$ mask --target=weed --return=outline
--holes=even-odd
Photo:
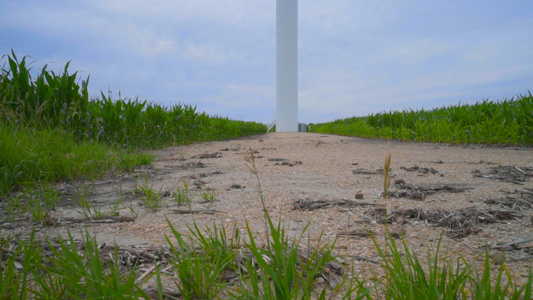
[[[162,188],[160,188],[158,192],[153,189],[153,185],[150,185],[148,181],[148,176],[145,175],[144,179],[145,181],[144,185],[140,185],[138,188],[142,193],[141,199],[143,203],[155,212],[165,204],[165,200],[162,194]]]
[[[189,228],[195,238],[186,242],[183,237],[167,219],[167,221],[177,242],[177,249],[167,236],[167,241],[174,255],[175,259],[174,268],[176,269],[179,279],[178,287],[180,291],[185,299],[215,299],[224,286],[221,275],[225,269],[231,265],[235,258],[235,254],[232,248],[232,244],[228,245],[224,227],[217,231],[217,226],[206,234],[202,233],[196,225],[194,229]],[[199,242],[200,251],[195,248],[195,242]]]
[[[49,209],[45,207],[41,201],[42,200],[37,197],[30,197],[27,203],[28,209],[32,216],[32,220],[38,222],[46,222],[49,217]]]
[[[48,246],[54,254],[49,259],[49,263],[39,269],[31,270],[39,290],[34,292],[38,298],[57,299],[78,298],[83,295],[83,298],[92,299],[96,298],[105,299],[141,298],[148,299],[148,297],[136,283],[135,268],[125,272],[121,272],[116,251],[114,262],[106,266],[101,260],[96,241],[86,232],[84,236],[84,245],[82,249],[78,248],[72,236],[69,231],[67,240],[59,238],[57,247],[48,241]]]
[[[464,258],[459,257],[456,264],[452,264],[446,256],[439,255],[440,251],[442,236],[439,240],[434,255],[428,251],[428,261],[427,272],[421,265],[416,255],[409,250],[406,242],[402,237],[402,252],[388,232],[388,237],[385,251],[378,244],[373,236],[372,240],[382,260],[382,266],[385,271],[385,278],[379,284],[386,299],[466,299],[470,298],[477,299],[503,299],[509,297],[513,299],[529,299],[531,295],[531,287],[533,283],[532,275],[530,275],[528,282],[520,289],[513,285],[511,276],[502,261],[495,283],[491,277],[491,266],[489,262],[489,254],[486,253],[485,264],[480,276],[478,271],[473,270],[469,263]],[[503,284],[502,275],[506,274],[506,284]]]
[[[268,233],[269,229],[269,225],[266,219],[266,217],[268,213],[266,207],[262,188],[256,163],[255,162],[255,157],[254,152],[251,147],[249,147],[248,152],[248,156],[244,157],[245,163],[250,172],[253,174],[256,179],[258,186],[258,192],[262,207],[265,218],[263,220],[265,228],[266,238],[267,241],[269,239],[269,235]]]
[[[6,208],[7,217],[13,220],[18,216],[26,212],[27,211],[26,207],[23,202],[21,195],[16,195],[18,196],[11,197],[7,197],[6,200],[7,203]]]
[[[505,265],[505,260],[501,261],[495,282],[491,272],[492,267],[491,265],[488,252],[485,257],[484,269],[480,272],[476,270],[470,278],[471,283],[470,285],[475,299],[502,299],[506,298],[513,299],[531,299],[533,284],[533,270],[529,271],[528,283],[518,289],[513,283],[513,281],[508,269]]]
[[[29,292],[28,286],[31,278],[31,271],[38,267],[42,264],[41,259],[41,250],[38,244],[35,240],[35,231],[32,231],[28,243],[20,241],[16,247],[10,251],[3,252],[0,256],[0,298],[5,299],[27,299]],[[3,237],[0,237],[0,250],[9,249],[10,240]]]
[[[384,183],[383,187],[384,193],[384,198],[387,199],[389,198],[388,194],[391,182],[390,171],[391,158],[391,154],[390,153],[386,156],[385,160],[384,169]]]
[[[41,184],[45,186],[59,180],[72,180],[80,178],[94,179],[113,169],[121,170],[121,165],[116,161],[142,155],[137,153],[128,153],[94,142],[76,142],[74,136],[67,132],[61,132],[56,129],[44,129],[34,130],[30,128],[21,128],[0,122],[0,171],[0,196],[6,195],[20,187],[29,187]],[[136,163],[144,163],[148,160],[135,160]]]
[[[259,299],[309,299],[313,296],[314,290],[313,284],[316,277],[322,273],[327,264],[335,259],[332,253],[335,244],[319,246],[322,235],[319,239],[317,247],[313,248],[308,244],[308,251],[300,253],[300,239],[294,239],[290,241],[280,220],[275,225],[266,208],[262,192],[258,170],[255,161],[253,150],[249,148],[249,157],[245,158],[247,166],[258,182],[258,189],[264,213],[263,217],[267,232],[266,245],[264,249],[259,247],[247,222],[248,241],[247,246],[253,256],[253,260],[249,260],[246,265],[246,272],[248,276],[244,278],[239,291],[239,297]],[[308,228],[309,224],[302,230],[302,237]],[[325,298],[325,288],[320,295]]]
[[[59,204],[61,200],[59,196],[61,194],[57,190],[51,187],[45,187],[43,191],[42,192],[42,197],[44,206],[50,209],[54,208]]]
[[[178,187],[177,192],[172,193],[172,195],[178,206],[184,205],[188,205],[190,206],[192,198],[187,182],[186,182],[184,178],[183,183],[183,188],[179,188]]]
[[[216,192],[213,190],[208,190],[202,189],[200,192],[201,203],[213,203],[216,199]]]
[[[138,211],[133,208],[133,204],[129,203],[131,204],[128,207],[128,208],[132,214],[135,219],[138,217]]]
[[[78,193],[78,197],[73,199],[81,210],[78,212],[84,215],[85,218],[90,219],[100,219],[104,218],[108,216],[118,216],[120,208],[119,207],[123,199],[122,197],[114,204],[110,208],[108,211],[104,211],[103,208],[95,203],[88,200],[87,197],[90,193],[89,190],[89,186],[85,185],[81,189]],[[93,190],[95,185],[92,185]]]

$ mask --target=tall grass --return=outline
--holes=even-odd
[[[132,169],[132,165],[149,164],[152,159],[151,155],[135,152],[130,153],[90,141],[76,142],[71,133],[53,129],[43,129],[39,130],[8,125],[0,122],[0,196],[7,194],[19,186],[28,186],[61,180],[73,180],[81,178],[94,179],[103,176],[106,172],[111,170],[128,171]]]
[[[452,105],[431,110],[413,110],[393,111],[374,114],[364,117],[354,117],[326,123],[312,125],[310,130],[313,132],[338,134],[352,136],[448,143],[473,143],[527,145],[533,145],[533,96],[530,91],[527,95],[520,95],[514,98],[497,101],[484,100],[472,105]]]

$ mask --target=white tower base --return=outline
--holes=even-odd
[[[276,120],[276,132],[298,132],[298,0],[277,0],[276,5],[276,61],[277,65],[276,72],[276,102],[277,107]]]

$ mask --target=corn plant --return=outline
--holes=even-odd
[[[113,100],[102,93],[100,98],[89,99],[88,90],[89,78],[79,81],[77,72],[70,74],[68,70],[70,63],[66,64],[62,72],[57,74],[45,65],[34,79],[26,57],[19,59],[12,49],[11,54],[2,56],[6,61],[0,72],[0,140],[4,141],[0,145],[0,196],[5,195],[27,182],[51,182],[64,179],[72,180],[81,177],[93,178],[101,175],[108,170],[118,169],[132,171],[137,165],[150,163],[153,157],[136,153],[133,149],[162,147],[172,145],[212,140],[226,139],[266,132],[266,126],[260,123],[237,121],[216,116],[212,117],[196,111],[196,107],[182,104],[166,107],[136,99],[124,98]],[[134,153],[124,153],[116,148],[124,148]],[[92,151],[84,151],[85,148],[99,148]],[[35,139],[43,142],[34,144]],[[105,147],[102,143],[113,147]]]

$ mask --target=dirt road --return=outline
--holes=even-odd
[[[487,246],[494,258],[505,254],[513,272],[522,279],[533,264],[533,239],[533,153],[531,148],[467,146],[375,140],[307,133],[272,133],[233,140],[202,143],[153,151],[157,158],[151,167],[138,169],[135,174],[89,183],[88,201],[95,201],[104,208],[122,198],[120,218],[108,219],[108,223],[85,221],[73,201],[82,183],[65,183],[58,186],[63,192],[63,203],[52,215],[57,224],[50,226],[20,222],[3,223],[3,233],[9,232],[21,236],[28,234],[32,227],[38,227],[38,235],[53,237],[69,230],[77,237],[85,226],[101,243],[158,247],[166,245],[164,235],[170,232],[165,216],[182,232],[186,233],[194,220],[199,226],[224,225],[230,234],[234,224],[244,231],[246,219],[258,237],[264,236],[261,205],[256,178],[244,163],[250,148],[254,151],[255,160],[267,208],[274,217],[280,216],[290,235],[298,236],[310,221],[309,229],[304,238],[315,242],[324,231],[322,242],[336,242],[336,252],[360,271],[373,266],[378,257],[368,233],[372,232],[381,243],[384,239],[384,221],[387,217],[392,233],[402,233],[412,249],[424,259],[428,246],[433,249],[442,232],[444,249],[452,256],[460,254],[473,258],[483,253]],[[154,191],[160,191],[167,203],[157,213],[142,204],[139,186],[146,185],[145,178]],[[391,153],[391,172],[390,199],[384,199],[384,160]],[[192,200],[190,205],[178,206],[171,194],[184,189],[184,180],[188,186]],[[499,245],[523,240],[515,245]],[[196,213],[183,213],[190,209]]]

